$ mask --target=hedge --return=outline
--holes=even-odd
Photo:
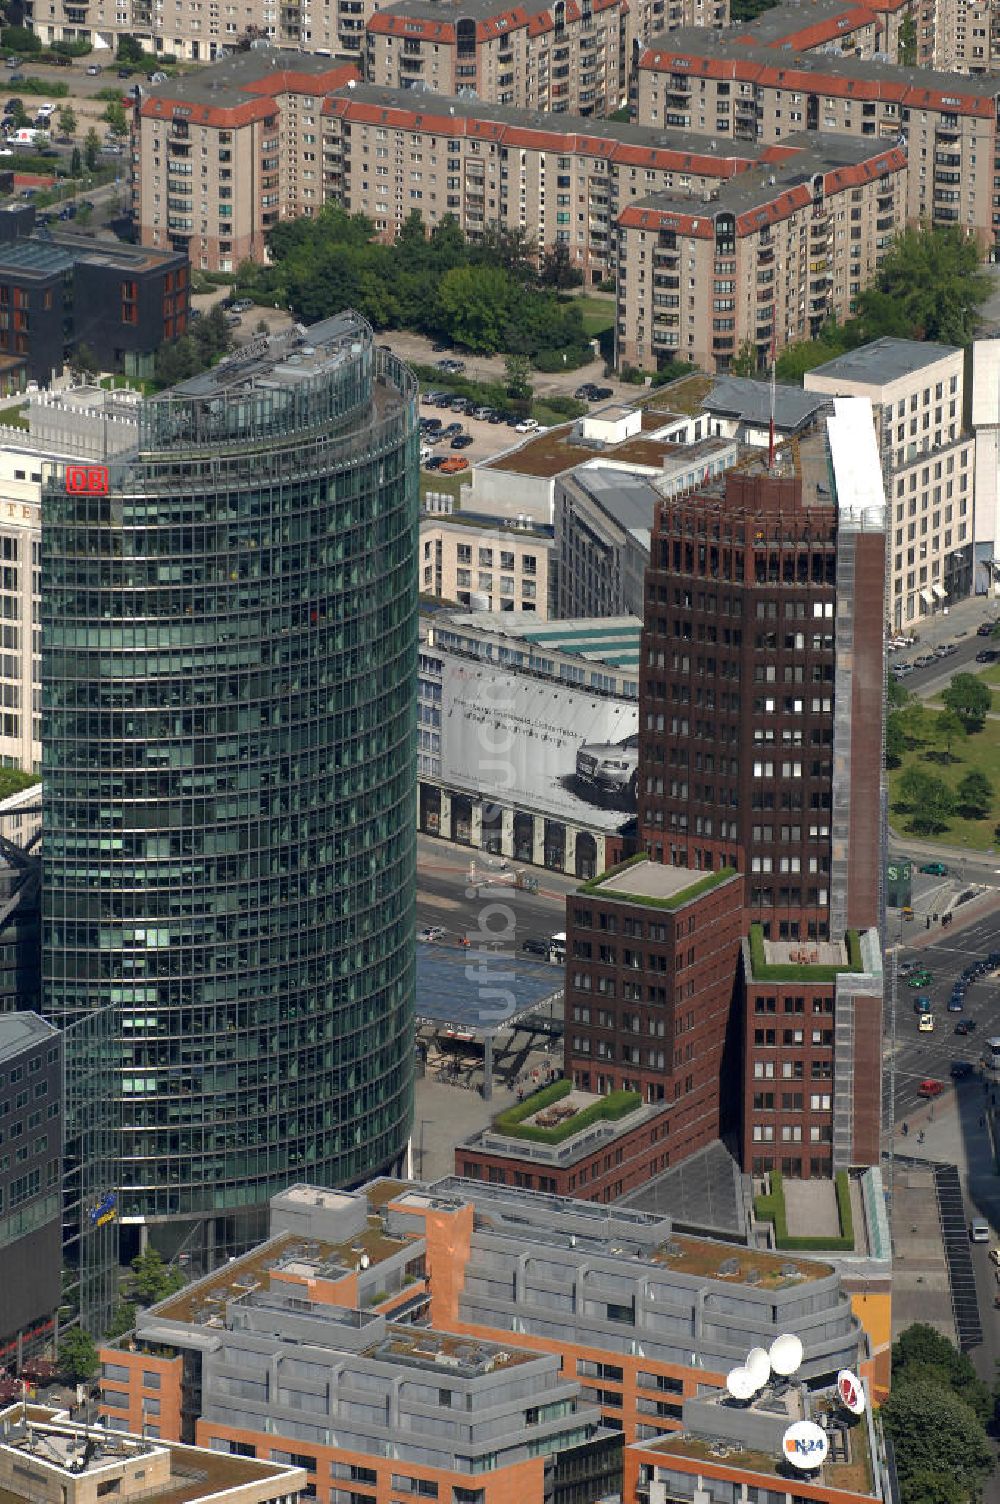
[[[621,892],[613,895],[647,907],[670,910],[677,908],[715,887],[736,874],[736,868],[725,867],[717,871],[704,874],[679,892],[669,897],[659,897]],[[577,891],[578,895],[599,895],[603,884],[638,863],[649,859],[645,853],[639,853],[625,861],[587,881]]]
[[[761,924],[755,923],[750,926],[750,939],[751,962],[754,981],[829,982],[841,974],[864,971],[861,956],[860,939],[856,931],[850,930],[845,934],[848,953],[848,962],[842,965],[772,964],[766,962],[765,957],[763,929]]]
[[[770,1193],[755,1198],[755,1212],[758,1220],[773,1222],[776,1247],[783,1251],[801,1251],[851,1252],[854,1248],[854,1234],[848,1173],[843,1170],[836,1173],[835,1184],[840,1232],[839,1237],[789,1236],[783,1186],[783,1177],[780,1171],[770,1171]]]
[[[523,1123],[523,1119],[568,1095],[572,1089],[572,1082],[564,1081],[533,1095],[526,1101],[500,1114],[493,1124],[495,1129],[515,1137],[547,1144],[559,1144],[600,1120],[617,1121],[641,1105],[641,1095],[634,1091],[614,1091],[551,1128],[543,1128]]]

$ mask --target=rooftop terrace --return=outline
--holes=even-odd
[[[583,894],[637,901],[646,905],[673,910],[737,876],[735,869],[727,868],[708,873],[649,861],[647,857],[639,857],[589,881],[577,891]]]
[[[484,462],[480,468],[542,478],[552,478],[566,470],[595,459],[612,460],[657,470],[661,468],[666,454],[678,447],[665,442],[636,437],[616,445],[599,445],[595,443],[584,443],[574,438],[575,424],[569,424],[549,429],[514,449]]]

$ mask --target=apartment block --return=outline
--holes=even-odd
[[[354,75],[354,67],[325,58],[262,48],[239,53],[206,70],[186,74],[145,92],[134,119],[132,146],[132,207],[142,245],[183,251],[198,269],[231,271],[244,259],[263,260],[267,233],[280,219],[315,214],[323,202],[321,109],[324,96]]]
[[[464,88],[483,101],[551,112],[604,117],[625,104],[634,41],[639,41],[627,0],[528,0],[514,10],[499,10],[494,0],[469,0],[462,5],[431,0],[400,0],[375,12],[367,22],[365,75],[370,84],[407,89],[420,82],[436,93],[457,94]]]
[[[973,588],[976,440],[963,426],[964,352],[959,348],[885,337],[834,359],[806,374],[804,388],[822,395],[867,397],[872,402],[888,505],[887,563],[889,578],[887,621],[892,630],[901,630],[969,595]]]
[[[533,613],[540,621],[548,618],[550,590],[554,582],[553,558],[554,544],[551,530],[527,521],[498,528],[496,519],[464,512],[447,516],[423,515],[420,525],[420,590],[422,597],[432,597],[477,610]]]
[[[957,225],[978,237],[984,249],[995,245],[1000,227],[1000,203],[995,203],[993,183],[1000,77],[973,79],[924,68],[893,68],[869,59],[804,53],[778,58],[767,47],[747,44],[737,37],[689,29],[655,41],[639,60],[638,119],[645,125],[677,126],[719,139],[774,143],[802,130],[904,143],[909,162],[905,216],[907,221]]]
[[[419,1495],[452,1504],[548,1499],[583,1504],[620,1489],[621,1445],[676,1434],[686,1399],[722,1391],[726,1373],[756,1344],[792,1329],[803,1343],[802,1376],[813,1384],[847,1366],[871,1373],[872,1339],[832,1265],[678,1232],[667,1216],[450,1177],[432,1185],[380,1179],[353,1193],[297,1185],[273,1200],[269,1240],[158,1306],[139,1312],[134,1340],[102,1348],[101,1412],[109,1421],[128,1426],[152,1396],[160,1398],[161,1429],[176,1428],[214,1449],[279,1460],[294,1456],[319,1504]]]
[[[780,4],[763,12],[739,31],[742,40],[774,50],[808,52],[822,49],[826,55],[833,56],[838,50],[846,56],[868,58],[879,57],[883,62],[899,62],[900,33],[905,17],[913,15],[917,0],[857,0],[812,0],[807,12],[799,4]]]
[[[706,202],[660,193],[624,209],[618,220],[617,361],[649,369],[666,360],[682,358],[718,374],[729,370],[737,354],[749,343],[762,370],[773,348],[815,336],[829,317],[848,318],[857,295],[869,284],[906,216],[907,155],[901,147],[882,148],[864,141],[818,135],[807,150],[774,165],[763,182],[756,174],[741,176],[713,191]]]

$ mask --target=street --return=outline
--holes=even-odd
[[[525,872],[539,881],[538,893],[513,889],[500,866],[501,859],[421,834],[418,838],[418,876],[417,915],[418,927],[439,926],[446,930],[441,943],[456,943],[466,936],[474,938],[480,936],[480,922],[486,908],[501,904],[510,908],[515,928],[514,945],[518,949],[530,938],[545,940],[551,934],[565,930],[565,896],[579,886],[577,880],[527,866]],[[561,968],[553,967],[554,986],[562,986]],[[506,873],[520,870],[516,863],[508,863]],[[470,882],[470,869],[474,869],[475,880]]]

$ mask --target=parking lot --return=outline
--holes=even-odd
[[[421,448],[428,446],[434,459],[462,458],[468,462],[468,466],[493,456],[523,441],[526,435],[517,433],[515,427],[507,422],[493,423],[427,400],[431,393],[422,392],[420,407],[421,420],[440,421],[442,431],[452,425],[459,425],[463,436],[471,437],[472,443],[453,449],[451,445],[451,437],[444,437],[433,443],[430,434],[421,431]],[[433,480],[433,472],[427,472],[425,467],[429,480]]]

